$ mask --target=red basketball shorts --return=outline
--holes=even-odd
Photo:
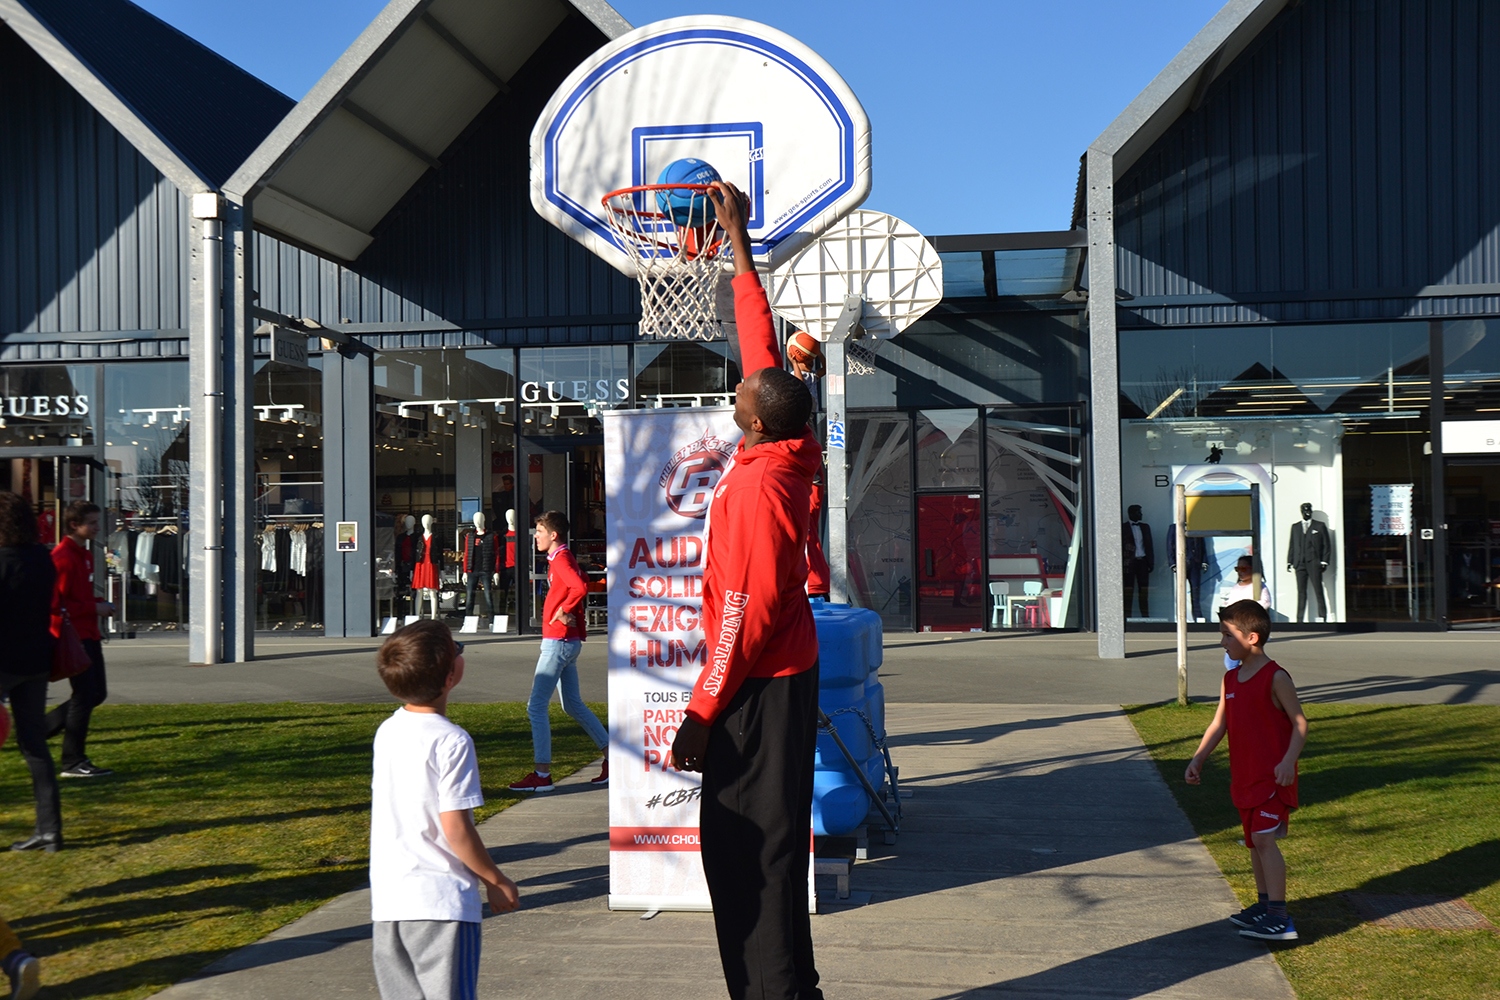
[[[1278,839],[1287,836],[1289,821],[1290,809],[1275,796],[1260,805],[1249,809],[1240,809],[1244,838],[1244,843],[1247,848],[1253,847],[1252,834],[1274,833]]]

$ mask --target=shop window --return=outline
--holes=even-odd
[[[857,413],[849,418],[847,498],[849,517],[847,533],[851,595],[856,604],[878,611],[887,629],[912,629],[913,625],[912,508],[910,432],[912,423],[907,413]]]
[[[1445,418],[1468,418],[1500,420],[1500,321],[1489,319],[1463,319],[1443,322]]]
[[[635,346],[636,392],[640,404],[647,407],[732,405],[735,389],[741,378],[739,367],[732,358],[729,345],[723,342],[642,342]]]
[[[921,489],[977,489],[980,485],[980,441],[979,410],[967,409],[919,410],[916,427],[917,487]]]
[[[1304,326],[1127,331],[1120,338],[1122,433],[1122,558],[1131,585],[1126,595],[1100,595],[1100,600],[1128,599],[1127,617],[1168,621],[1176,617],[1168,537],[1173,536],[1172,486],[1184,484],[1190,492],[1254,495],[1257,511],[1245,533],[1191,539],[1188,585],[1190,615],[1211,622],[1218,607],[1244,590],[1235,565],[1243,555],[1263,578],[1274,621],[1427,621],[1433,619],[1431,551],[1416,531],[1432,522],[1429,464],[1423,453],[1430,440],[1429,324],[1409,322]],[[1129,508],[1138,506],[1148,549],[1138,556]]]
[[[257,547],[256,628],[264,630],[315,631],[323,628],[325,531],[324,514],[322,387],[321,358],[313,358],[314,368],[300,369],[258,361],[255,376],[255,542]]]
[[[90,447],[95,444],[96,400],[95,367],[91,365],[49,365],[30,367],[12,366],[0,367],[0,448]]]
[[[375,466],[376,504],[375,552],[377,613],[381,616],[431,613],[431,603],[421,604],[413,590],[412,544],[423,531],[422,518],[430,516],[442,562],[435,591],[440,615],[458,617],[473,613],[462,577],[465,535],[475,531],[474,513],[484,513],[486,531],[505,537],[508,514],[514,516],[516,485],[514,448],[517,393],[513,350],[480,348],[451,350],[387,352],[377,356],[374,367],[376,403]],[[481,587],[474,601],[490,600],[481,610],[493,615],[514,613],[514,584],[503,580],[501,588],[486,596]]]
[[[190,414],[189,371],[187,361],[165,362],[127,362],[102,366],[104,387],[105,545],[108,593],[120,608],[116,626],[126,631],[186,628],[188,609]]]
[[[986,466],[988,626],[1003,628],[1075,627],[1079,619],[1076,608],[1081,595],[1078,570],[1082,563],[1081,431],[1075,407],[1053,411],[993,410],[986,414],[987,462]]]

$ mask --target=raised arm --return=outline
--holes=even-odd
[[[724,229],[733,252],[735,275],[732,282],[735,302],[735,318],[742,364],[742,378],[747,378],[754,372],[764,368],[782,366],[782,358],[767,297],[755,268],[747,226],[747,197],[731,183],[720,181],[711,185],[708,195],[714,205],[716,215]]]

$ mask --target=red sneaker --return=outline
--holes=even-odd
[[[508,786],[510,790],[521,792],[551,792],[555,787],[551,775],[543,776],[533,771],[521,780],[512,783]]]
[[[590,780],[590,784],[596,786],[607,786],[609,779],[609,765],[607,755],[603,762],[599,775]]]

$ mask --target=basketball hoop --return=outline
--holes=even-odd
[[[715,340],[721,336],[716,307],[716,292],[723,270],[719,255],[724,246],[724,232],[716,217],[712,217],[707,185],[654,184],[629,187],[610,192],[601,201],[617,245],[634,259],[641,292],[641,337],[649,339]],[[662,209],[664,204],[682,216],[682,225]]]
[[[849,340],[846,345],[846,361],[847,373],[852,376],[870,376],[877,373],[876,358],[881,341],[871,337],[863,337],[856,340]]]

